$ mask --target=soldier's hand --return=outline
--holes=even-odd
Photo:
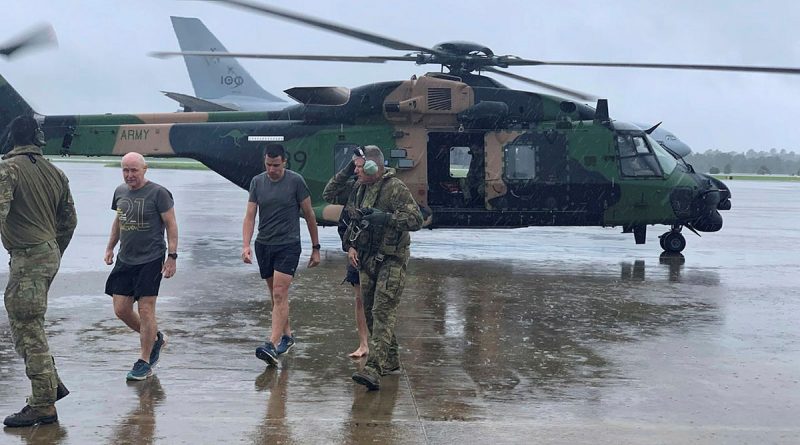
[[[348,251],[348,259],[350,263],[352,266],[357,268],[359,265],[358,254],[356,250],[356,249],[351,247]]]
[[[243,262],[247,264],[251,264],[252,262],[252,255],[250,246],[247,246],[242,248],[241,259],[242,257]]]
[[[108,265],[109,265],[113,264],[114,254],[113,249],[106,249],[106,251],[104,257],[104,262]]]
[[[391,218],[392,214],[383,211],[379,209],[373,208],[363,209],[358,210],[363,214],[362,220],[368,221],[370,225],[374,225],[381,226],[386,224]],[[369,212],[365,211],[369,210]]]
[[[349,176],[351,176],[355,174],[355,162],[356,157],[354,156],[350,161],[343,169],[342,171],[346,172]]]

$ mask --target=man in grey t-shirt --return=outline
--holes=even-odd
[[[178,231],[172,195],[166,188],[144,178],[147,166],[142,155],[137,153],[128,153],[122,159],[122,169],[125,182],[115,190],[111,208],[116,212],[104,258],[107,265],[114,264],[114,248],[119,240],[120,246],[116,264],[107,280],[105,292],[112,296],[115,314],[129,327],[140,334],[141,355],[127,375],[126,380],[143,380],[152,374],[152,368],[157,364],[161,349],[166,342],[165,337],[157,328],[155,306],[162,276],[166,278],[173,276],[176,270]],[[138,314],[132,308],[138,301]],[[163,241],[166,230],[168,245]]]
[[[266,171],[252,178],[250,192],[243,224],[243,237],[242,258],[245,263],[252,263],[251,239],[254,233],[256,213],[259,217],[257,237],[254,246],[261,276],[265,280],[272,299],[272,313],[271,334],[267,342],[256,349],[256,357],[272,365],[277,364],[277,357],[286,352],[294,345],[289,319],[288,291],[297,267],[301,251],[299,218],[301,208],[312,243],[312,252],[307,267],[314,267],[320,263],[320,247],[316,222],[307,185],[302,176],[285,168],[286,154],[284,147],[278,144],[271,144],[266,147],[264,159]]]

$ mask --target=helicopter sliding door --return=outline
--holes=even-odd
[[[567,160],[567,140],[565,134],[555,132],[551,133],[527,133],[521,136],[513,143],[506,146],[504,154],[504,174],[510,195],[506,200],[506,204],[512,207],[535,209],[564,209],[569,203],[569,192]]]
[[[433,227],[521,227],[533,225],[601,225],[604,211],[610,201],[616,200],[618,186],[599,173],[600,162],[610,162],[613,156],[584,156],[587,166],[570,156],[568,132],[550,130],[520,132],[516,131],[447,133],[441,132],[429,133],[427,151],[428,202],[434,214]]]
[[[528,131],[503,147],[503,177],[507,190],[505,194],[490,201],[494,208],[520,210],[522,220],[531,225],[593,225],[601,223],[605,205],[617,195],[615,185],[598,172],[599,162],[607,157],[585,155],[578,159],[571,155],[569,133],[555,130],[542,131]]]

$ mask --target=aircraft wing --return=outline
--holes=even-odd
[[[185,94],[162,91],[166,96],[178,102],[184,109],[184,111],[208,112],[215,111],[237,111],[233,108],[227,107],[213,102]]]

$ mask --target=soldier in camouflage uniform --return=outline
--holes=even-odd
[[[405,275],[410,253],[410,236],[408,232],[420,229],[423,221],[419,208],[405,184],[396,177],[393,169],[384,169],[384,157],[379,147],[367,145],[364,149],[364,156],[356,158],[327,183],[323,196],[328,202],[333,202],[340,196],[347,196],[344,209],[351,221],[343,237],[350,264],[359,268],[365,315],[370,332],[369,358],[363,370],[353,374],[353,380],[371,390],[380,389],[380,377],[400,368],[397,342],[395,334],[396,315],[405,280]],[[356,182],[347,182],[354,173],[359,177]]]
[[[31,380],[32,392],[27,405],[19,412],[5,418],[4,424],[10,427],[21,427],[54,422],[58,420],[54,403],[70,393],[59,378],[44,330],[48,291],[60,265],[60,260],[72,237],[77,221],[74,205],[66,175],[42,156],[41,147],[44,143],[44,136],[36,120],[29,116],[19,116],[9,125],[9,136],[14,148],[5,155],[0,163],[0,233],[3,244],[10,254],[10,272],[4,300],[10,323],[15,348],[25,362],[27,376]]]

